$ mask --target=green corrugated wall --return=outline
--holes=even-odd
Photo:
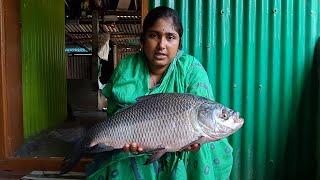
[[[238,132],[229,138],[234,148],[234,164],[231,179],[240,179],[244,180],[257,179],[315,179],[319,165],[320,150],[316,151],[317,147],[320,147],[319,118],[316,114],[320,112],[319,103],[319,80],[317,81],[313,65],[315,43],[320,34],[320,0],[214,0],[194,0],[190,1],[182,0],[150,0],[149,8],[164,5],[171,7],[177,10],[181,16],[184,28],[183,43],[183,49],[189,53],[196,56],[202,63],[207,71],[215,93],[216,100],[225,104],[241,112],[246,121],[244,127]],[[317,178],[320,179],[319,172]]]
[[[23,115],[24,135],[27,137],[48,128],[53,127],[65,119],[67,115],[66,104],[67,99],[66,80],[66,58],[64,53],[65,33],[64,0],[49,1],[43,0],[21,0],[21,24],[22,52],[22,70],[23,92]]]
[[[319,91],[320,87],[320,38],[318,38],[316,49],[316,52],[314,58],[314,64],[315,64],[317,68],[316,67],[317,77],[317,88],[316,88],[318,91],[318,100],[316,106],[318,107],[317,114],[317,121],[318,121],[316,125],[315,124],[317,131],[317,137],[320,138],[320,130],[319,132],[320,126],[320,89]],[[320,143],[317,143],[316,155],[316,159],[320,160]],[[317,173],[316,178],[319,179],[320,179],[320,163],[318,163],[318,165],[316,168]]]

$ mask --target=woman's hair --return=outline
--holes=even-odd
[[[181,20],[178,14],[175,10],[168,7],[163,6],[159,6],[151,10],[146,16],[143,22],[143,31],[140,38],[141,42],[143,42],[145,34],[150,27],[152,27],[157,20],[163,18],[170,18],[172,19],[175,30],[179,35],[180,39],[179,44],[179,50],[182,47],[181,40],[183,33],[183,29],[182,25]]]

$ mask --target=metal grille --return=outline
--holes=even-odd
[[[70,56],[68,57],[67,74],[67,79],[90,79],[91,71],[91,61],[92,57],[90,56],[80,55],[76,55],[74,56]]]

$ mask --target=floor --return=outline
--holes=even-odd
[[[30,172],[20,171],[0,171],[0,179],[3,180],[13,180],[20,179],[24,176]]]
[[[34,179],[41,180],[57,180],[61,179],[68,180],[66,179],[73,180],[79,180],[86,179],[85,175],[84,173],[76,172],[71,172],[63,175],[59,175],[57,171],[34,171],[30,172],[20,171],[0,171],[0,180],[36,180]]]

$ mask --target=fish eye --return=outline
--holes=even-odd
[[[221,118],[225,120],[228,120],[229,117],[227,112],[224,108],[221,112]]]

